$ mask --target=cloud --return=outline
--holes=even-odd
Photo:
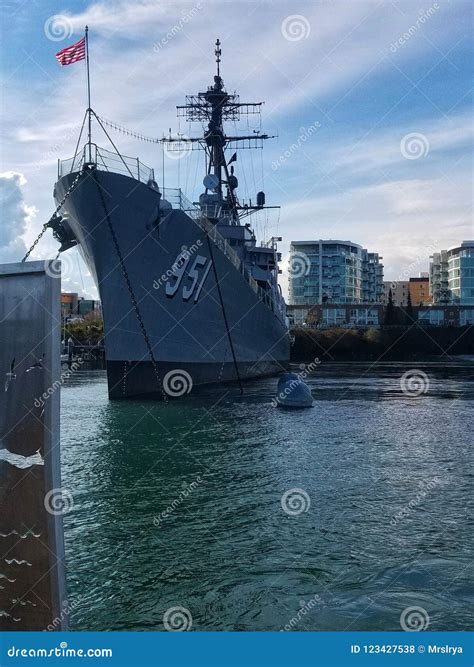
[[[208,73],[213,61],[213,42],[218,35],[222,42],[224,77],[232,86],[245,87],[252,95],[258,91],[267,102],[267,109],[278,119],[303,103],[315,109],[323,98],[336,93],[340,101],[371,72],[379,68],[391,69],[394,57],[389,47],[419,16],[419,7],[404,2],[402,11],[392,3],[369,0],[322,2],[273,3],[267,2],[224,2],[225,11],[220,2],[209,0],[174,0],[170,2],[114,0],[104,0],[86,7],[83,11],[64,13],[72,26],[78,34],[89,24],[93,65],[113,79],[131,71],[138,87],[159,95],[170,85],[180,91],[190,72],[198,78]],[[397,66],[416,53],[428,52],[432,48],[424,36],[429,25],[434,27],[444,22],[448,14],[454,27],[463,9],[441,2],[441,6],[429,23],[396,56]],[[285,39],[283,24],[294,15],[300,15],[309,27],[305,38],[294,40]],[[141,96],[126,101],[137,108],[141,101]],[[441,42],[450,38],[447,31],[441,37]],[[125,40],[127,48],[116,49]]]
[[[21,260],[27,249],[24,241],[21,237],[25,233],[28,223],[36,216],[36,210],[34,206],[29,206],[25,203],[23,195],[23,188],[26,184],[26,180],[23,174],[11,171],[0,173],[0,208],[2,219],[0,227],[0,262],[17,262]]]
[[[263,129],[281,137],[263,154],[268,204],[284,203],[278,234],[289,240],[336,234],[385,253],[387,267],[396,272],[416,244],[418,254],[434,226],[440,225],[440,244],[450,232],[458,243],[467,230],[461,204],[469,199],[461,168],[455,151],[466,151],[470,125],[455,94],[449,106],[459,111],[435,116],[434,106],[421,97],[421,106],[410,108],[411,98],[401,103],[403,121],[386,114],[385,96],[391,99],[391,73],[401,77],[400,97],[410,86],[398,69],[411,72],[426,58],[430,85],[443,51],[454,59],[460,35],[466,30],[465,3],[445,3],[394,55],[389,46],[415,22],[420,8],[414,3],[363,1],[352,2],[249,2],[125,0],[103,0],[80,4],[64,1],[61,10],[75,30],[73,42],[89,24],[91,52],[92,104],[98,114],[152,137],[178,128],[174,105],[183,103],[185,95],[205,90],[214,72],[214,40],[218,35],[222,43],[222,72],[229,91],[238,90],[243,101],[264,100]],[[53,54],[69,42],[51,42],[43,33],[44,12],[27,20],[40,34],[24,67],[24,44],[31,42],[18,31],[18,47],[4,94],[4,168],[25,174],[24,197],[38,208],[35,225],[23,221],[19,234],[30,244],[53,211],[52,187],[56,177],[55,160],[72,156],[85,106],[85,63],[59,68]],[[166,186],[178,186],[178,168],[182,186],[189,199],[199,192],[204,169],[202,158],[197,152],[187,160],[166,162]],[[293,129],[321,120],[322,128],[276,172],[271,171],[271,160],[285,151]],[[122,152],[156,168],[157,180],[161,181],[161,156],[155,144],[141,144],[110,132]],[[261,185],[251,180],[260,178],[258,156],[253,164],[243,150],[237,163],[241,198],[253,197]],[[430,154],[419,160],[408,161],[400,153],[400,139],[409,132],[420,132],[429,138]],[[282,34],[282,23],[289,14],[302,14],[311,25],[307,39],[288,41]],[[45,235],[40,248],[41,256],[54,256],[57,247],[49,235]],[[95,124],[92,135],[99,145],[109,146]],[[180,131],[191,133],[182,120]],[[77,270],[72,278],[81,284]],[[427,93],[437,99],[430,86]],[[442,171],[450,177],[441,181]]]
[[[331,190],[344,188],[355,181],[380,182],[381,177],[386,181],[416,179],[442,174],[449,180],[452,172],[459,170],[459,159],[469,154],[474,136],[471,113],[461,112],[445,117],[434,116],[422,117],[408,123],[393,123],[389,126],[370,129],[359,127],[339,138],[333,129],[323,125],[285,160],[281,161],[279,168],[285,177],[284,182],[288,185],[294,179],[300,181],[317,176],[319,180],[326,179]],[[409,148],[420,151],[410,160]],[[284,145],[276,148],[282,155],[288,146]],[[289,137],[289,141],[295,141],[298,137]],[[306,169],[301,167],[306,160]]]
[[[66,12],[65,15],[76,32],[82,30],[86,24],[92,27],[94,31],[108,39],[117,33],[130,39],[138,39],[138,34],[156,34],[160,29],[167,28],[170,21],[178,15],[180,10],[184,14],[187,9],[191,9],[193,5],[203,5],[203,2],[189,2],[189,0],[176,0],[172,2],[162,2],[158,3],[154,0],[140,0],[132,2],[125,0],[115,0],[111,2],[97,2],[87,7],[84,11],[75,14]]]
[[[335,169],[350,169],[352,173],[382,168],[399,163],[408,166],[407,159],[404,154],[403,143],[405,138],[415,135],[415,140],[425,143],[424,150],[427,155],[423,155],[418,159],[422,160],[439,152],[443,152],[470,146],[474,135],[471,113],[457,113],[450,117],[420,118],[408,125],[390,127],[377,132],[367,132],[350,144],[332,145],[332,151]],[[416,167],[424,164],[421,160]]]
[[[443,178],[395,180],[378,184],[349,188],[342,194],[325,196],[287,203],[282,213],[284,217],[293,220],[291,236],[281,248],[285,253],[291,240],[307,240],[328,239],[351,240],[374,252],[379,252],[384,258],[385,276],[387,280],[396,280],[401,272],[416,261],[419,266],[418,272],[428,270],[429,256],[435,251],[455,245],[459,240],[472,237],[472,225],[469,207],[462,202],[468,202],[471,185],[469,175],[461,171],[455,175],[458,191],[455,197],[450,182]]]

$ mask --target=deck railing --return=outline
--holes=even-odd
[[[260,287],[257,282],[251,275],[238,255],[223,236],[217,231],[217,227],[204,215],[199,207],[189,201],[183,194],[181,190],[173,191],[177,200],[170,199],[170,191],[165,188],[165,198],[173,204],[177,204],[179,208],[188,214],[212,240],[215,244],[231,262],[247,281],[250,286],[263,302],[274,312],[278,312],[284,317],[286,313],[286,309],[284,305],[283,299],[278,300],[274,298],[272,294]]]
[[[207,217],[203,215],[202,210],[187,199],[183,194],[181,189],[165,188],[162,195],[175,209],[179,209],[188,214],[211,239],[214,243],[242,275],[261,300],[273,311],[285,315],[284,303],[282,299],[274,298],[272,294],[260,287],[257,282],[251,275],[238,255],[223,236],[218,232],[215,224],[211,223]],[[87,144],[72,158],[58,161],[58,179],[67,174],[80,171],[85,164],[95,164],[97,169],[125,175],[144,183],[154,180],[154,170],[143,163],[137,158],[133,158],[109,151],[94,144]]]
[[[116,153],[100,147],[95,144],[86,144],[81,151],[72,158],[64,160],[58,160],[58,178],[70,173],[80,171],[84,164],[95,164],[98,169],[128,176],[145,183],[154,178],[154,170],[143,163],[138,159]]]

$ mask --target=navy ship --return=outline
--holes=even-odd
[[[239,147],[259,147],[268,136],[259,132],[248,135],[226,135],[224,121],[238,121],[242,114],[260,112],[260,103],[242,103],[238,95],[227,93],[220,73],[221,49],[218,39],[215,50],[217,69],[212,85],[204,92],[186,97],[186,104],[178,107],[178,115],[200,123],[203,130],[201,136],[163,138],[170,150],[181,150],[184,142],[191,148],[202,148],[205,156],[204,189],[197,202],[190,203],[179,189],[159,189],[153,171],[138,160],[121,155],[106,129],[106,123],[88,106],[83,124],[88,120],[89,138],[81,150],[79,138],[73,159],[60,161],[54,192],[58,213],[49,224],[63,251],[77,244],[96,284],[102,302],[109,398],[114,399],[148,396],[165,398],[184,395],[206,384],[237,382],[241,388],[244,380],[283,372],[289,360],[290,344],[285,304],[278,281],[278,238],[259,245],[247,217],[265,207],[265,192],[257,193],[254,201],[240,202],[237,192],[238,182],[234,167]],[[91,141],[91,121],[96,119],[115,150],[106,150]]]

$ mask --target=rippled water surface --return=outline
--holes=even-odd
[[[64,517],[72,630],[163,630],[163,613],[172,606],[184,606],[192,616],[193,630],[278,630],[290,625],[296,630],[399,630],[402,611],[416,605],[427,612],[430,630],[471,629],[474,621],[470,563],[472,467],[474,381],[472,362],[422,365],[429,380],[429,391],[414,399],[401,392],[400,378],[409,367],[402,364],[322,364],[311,378],[315,407],[301,411],[283,411],[272,406],[277,380],[267,379],[245,385],[245,394],[209,390],[200,397],[187,396],[165,404],[151,401],[108,402],[104,371],[78,371],[62,389],[62,440],[63,486],[72,492],[75,506]],[[284,512],[281,498],[290,489],[301,489],[290,497]]]

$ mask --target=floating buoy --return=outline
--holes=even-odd
[[[298,408],[305,408],[313,406],[313,398],[310,388],[301,378],[297,373],[283,373],[278,382],[276,401],[277,406],[281,407]]]

